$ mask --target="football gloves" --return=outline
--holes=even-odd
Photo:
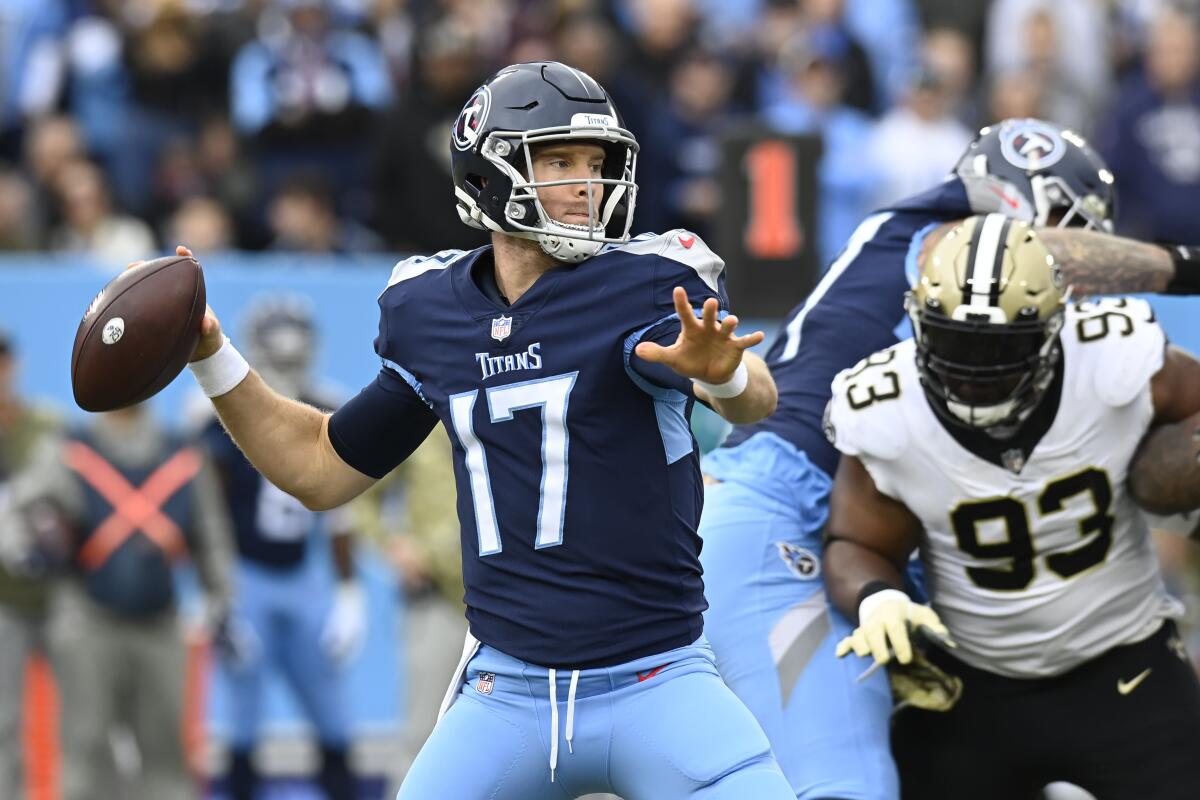
[[[878,665],[887,665],[895,657],[896,662],[903,665],[913,661],[912,632],[919,628],[926,629],[931,638],[944,640],[946,646],[953,647],[949,632],[931,607],[915,603],[904,592],[894,589],[886,589],[869,595],[862,600],[859,609],[859,626],[839,643],[835,653],[840,658],[852,652],[861,657],[872,656]]]
[[[333,604],[326,618],[320,637],[320,645],[337,666],[345,666],[358,654],[365,641],[367,630],[367,618],[366,597],[362,588],[355,581],[343,581],[338,586],[335,592]]]
[[[962,678],[946,672],[927,658],[924,645],[918,640],[913,659],[908,665],[892,664],[888,670],[894,702],[894,712],[909,706],[930,711],[947,711],[954,707],[964,691]],[[923,633],[926,629],[922,628],[916,631],[917,640],[924,639]]]

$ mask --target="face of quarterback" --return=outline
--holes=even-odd
[[[533,181],[537,182],[600,179],[605,159],[605,150],[596,144],[563,142],[534,147],[532,154]],[[585,181],[552,186],[539,186],[537,190],[538,198],[547,215],[554,221],[583,229],[598,227],[604,185],[597,183],[591,184],[590,203],[588,185]]]

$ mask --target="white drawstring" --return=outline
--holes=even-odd
[[[555,668],[549,668],[549,690],[551,710],[551,741],[550,760],[551,782],[554,782],[558,756],[558,715],[556,689],[556,672]]]
[[[559,733],[556,683],[557,671],[551,667],[548,671],[550,706],[551,704],[551,737],[550,760],[551,782],[554,782],[558,758],[559,747],[558,738]],[[566,739],[569,752],[573,754],[574,710],[577,688],[580,671],[572,669],[567,704]]]
[[[573,749],[572,744],[574,724],[574,709],[578,680],[580,673],[577,669],[572,671],[569,690],[568,699],[566,730],[566,741],[568,746],[569,752],[573,754]]]

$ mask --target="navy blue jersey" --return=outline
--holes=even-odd
[[[674,316],[672,288],[683,285],[696,308],[713,296],[725,307],[723,263],[693,234],[677,231],[658,236],[646,235],[575,265],[561,265],[546,273],[511,307],[482,291],[471,269],[490,270],[491,247],[465,253],[453,251],[400,263],[380,299],[381,319],[376,348],[385,365],[375,384],[333,415],[329,436],[342,458],[368,475],[380,475],[407,455],[412,437],[389,432],[404,425],[420,431],[439,418],[450,433],[454,450],[468,620],[476,638],[510,655],[542,666],[588,668],[619,664],[693,642],[702,632],[703,595],[697,531],[703,496],[697,449],[688,424],[692,395],[647,381],[629,366],[632,347]],[[413,406],[420,401],[432,409],[423,420]]]
[[[276,487],[257,471],[214,417],[201,433],[201,442],[213,460],[235,532],[235,543],[239,557],[273,568],[288,568],[296,566],[304,560],[307,542],[318,521],[318,515],[307,509],[296,499]],[[328,408],[329,403],[305,398],[306,403]]]
[[[904,308],[904,297],[916,276],[916,261],[925,233],[938,225],[970,216],[987,201],[971,192],[957,176],[924,193],[865,218],[809,296],[788,314],[766,358],[780,395],[775,414],[759,422],[735,427],[723,446],[733,447],[759,432],[771,432],[792,443],[828,474],[834,474],[839,456],[823,432],[823,413],[831,395],[831,383],[838,372],[912,334]],[[1004,205],[1005,199],[1002,193],[993,199],[993,205]],[[987,192],[992,188],[984,184],[978,191]]]

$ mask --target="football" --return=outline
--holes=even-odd
[[[81,409],[94,412],[110,411],[138,403],[153,396],[173,380],[185,366],[198,341],[207,304],[202,266],[192,257],[172,256],[144,262],[124,271],[105,286],[87,308],[77,331],[71,361],[71,376],[74,399]]]

